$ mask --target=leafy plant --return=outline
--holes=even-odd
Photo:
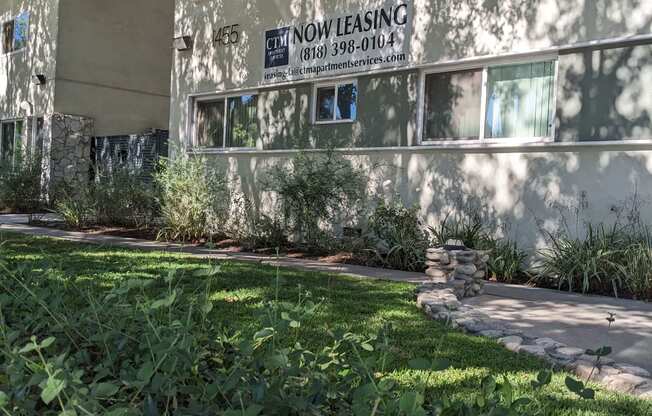
[[[399,384],[388,370],[393,356],[392,327],[386,324],[378,334],[357,334],[340,330],[328,331],[320,348],[310,350],[300,343],[301,335],[319,315],[323,302],[304,291],[295,302],[279,301],[280,272],[277,268],[274,300],[265,304],[257,318],[258,329],[251,334],[243,334],[236,329],[217,326],[212,318],[214,304],[211,295],[222,274],[221,266],[212,265],[191,274],[173,271],[150,280],[132,279],[100,291],[89,291],[87,279],[70,280],[64,284],[58,279],[49,278],[46,271],[35,273],[0,262],[2,293],[0,299],[0,410],[11,415],[79,415],[83,414],[128,415],[261,415],[347,414],[362,415],[488,414],[513,414],[524,410],[530,399],[517,396],[513,385],[504,377],[500,383],[494,376],[486,377],[472,397],[457,398],[434,396],[427,389],[432,374],[450,368],[450,363],[443,359],[412,359],[409,366],[427,375],[410,387]],[[552,378],[539,375],[536,388],[544,388]]]
[[[318,248],[324,232],[321,225],[331,225],[338,217],[359,207],[365,195],[366,184],[364,172],[353,167],[352,163],[330,149],[324,154],[316,154],[300,153],[294,158],[289,166],[283,163],[278,164],[267,171],[264,183],[266,188],[278,195],[286,222],[301,240],[314,248]]]
[[[230,198],[227,185],[223,175],[208,167],[204,160],[198,158],[181,157],[163,162],[162,167],[155,177],[160,193],[159,200],[163,222],[163,227],[159,234],[160,238],[172,240],[191,241],[197,241],[204,237],[209,237],[221,231],[225,226]]]
[[[443,246],[450,240],[459,240],[463,242],[466,247],[473,249],[483,249],[490,248],[490,239],[488,235],[486,227],[480,215],[476,213],[469,216],[461,215],[453,215],[449,213],[444,218],[437,226],[428,228],[433,237],[433,241],[436,246]]]
[[[41,180],[41,162],[40,158],[23,157],[17,158],[14,163],[5,162],[0,167],[0,206],[18,213],[34,214],[39,212],[43,209],[45,205],[42,193]]]
[[[488,264],[490,276],[500,282],[509,283],[526,281],[529,277],[524,264],[528,257],[527,253],[519,249],[516,242],[499,240],[491,242],[490,254]]]
[[[54,204],[54,211],[61,216],[68,227],[76,229],[81,229],[87,227],[94,221],[95,215],[95,208],[91,199],[88,194],[88,190],[83,190],[79,193],[75,194],[64,186],[60,186],[58,191],[55,193],[56,197]]]
[[[423,271],[425,263],[425,255],[430,243],[430,238],[423,226],[419,216],[418,207],[405,207],[402,201],[397,198],[389,203],[381,200],[370,217],[368,226],[370,233],[369,237],[375,247],[373,251],[384,266],[400,270],[415,271]]]
[[[109,172],[97,171],[95,180],[90,184],[88,196],[93,202],[95,209],[94,216],[97,224],[111,226],[124,226],[140,228],[150,227],[158,213],[157,195],[154,186],[143,179],[139,171],[121,167]]]

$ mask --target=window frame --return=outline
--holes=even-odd
[[[256,139],[256,147],[226,147],[226,140],[228,128],[228,100],[232,98],[239,98],[245,96],[253,96],[260,97],[259,90],[253,90],[249,91],[244,91],[236,93],[202,96],[196,96],[193,100],[193,107],[191,129],[191,148],[201,150],[211,150],[230,151],[263,150],[260,146],[261,142],[260,138]],[[206,146],[200,146],[199,141],[199,133],[197,124],[199,107],[200,103],[213,103],[215,102],[222,102],[224,105],[224,119],[222,145],[218,147]]]
[[[449,147],[494,145],[498,144],[511,145],[534,143],[554,143],[556,132],[556,124],[555,120],[558,91],[559,55],[557,53],[537,56],[525,56],[517,58],[489,60],[485,62],[475,62],[454,64],[420,70],[419,79],[419,92],[417,121],[419,130],[418,137],[418,146],[434,146]],[[552,104],[550,110],[550,132],[549,136],[532,137],[486,138],[486,130],[488,73],[490,68],[540,63],[552,61],[554,74],[553,79]],[[458,72],[475,70],[482,71],[482,85],[480,115],[480,130],[478,139],[459,139],[449,138],[437,139],[427,138],[425,134],[426,88],[427,75]]]
[[[27,10],[22,10],[16,15],[6,19],[0,21],[0,32],[2,32],[2,36],[4,37],[4,25],[13,22],[13,29],[12,34],[11,45],[12,49],[9,51],[4,51],[4,49],[0,47],[0,54],[3,56],[9,56],[15,54],[22,53],[28,49],[30,37],[31,13]],[[16,22],[18,18],[26,13],[27,16],[27,26],[25,35],[26,37],[25,46],[19,49],[16,49],[16,37]],[[0,44],[4,45],[4,38]]]
[[[311,117],[313,125],[345,124],[348,124],[357,122],[357,116],[359,105],[359,91],[357,78],[351,79],[339,79],[323,82],[313,83],[312,94],[312,111]],[[336,120],[337,114],[336,110],[338,103],[339,88],[345,85],[353,85],[356,90],[356,119],[346,119]],[[318,104],[318,92],[320,89],[331,88],[331,87],[335,89],[334,104],[334,112],[332,120],[317,120]]]

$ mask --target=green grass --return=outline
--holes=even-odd
[[[280,298],[294,302],[303,291],[310,291],[314,298],[324,298],[324,305],[316,319],[306,325],[301,342],[316,347],[324,344],[326,329],[344,328],[357,333],[376,333],[387,321],[393,324],[392,338],[394,346],[393,376],[404,385],[412,385],[420,373],[407,369],[407,360],[418,357],[448,358],[452,364],[451,369],[434,375],[431,379],[431,394],[467,396],[477,388],[482,378],[490,374],[509,377],[518,387],[519,392],[534,399],[527,414],[546,415],[622,415],[652,415],[652,403],[599,390],[595,401],[583,401],[567,392],[563,385],[566,373],[556,373],[553,385],[533,394],[528,387],[538,371],[549,367],[546,363],[526,355],[512,354],[491,340],[447,330],[441,325],[425,318],[414,304],[413,285],[363,280],[330,274],[281,269]],[[100,292],[125,279],[155,277],[175,269],[189,271],[210,267],[209,261],[182,255],[83,245],[42,238],[27,237],[7,233],[0,235],[2,243],[0,254],[10,265],[26,267],[30,270],[49,269],[48,278],[60,280],[63,284],[73,278]],[[256,312],[275,295],[276,268],[257,264],[230,262],[225,264],[213,294],[215,305],[212,318],[247,333],[257,330]]]

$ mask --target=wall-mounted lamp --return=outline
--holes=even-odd
[[[186,51],[192,48],[192,38],[189,36],[181,36],[179,37],[175,37],[173,40],[173,48],[179,51]]]
[[[45,85],[45,84],[47,80],[46,76],[42,74],[36,74],[32,76],[32,81],[34,85]]]
[[[33,105],[31,102],[27,101],[22,101],[20,105],[20,108],[26,112],[28,116],[31,116],[33,112]]]

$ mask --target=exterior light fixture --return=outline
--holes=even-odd
[[[32,81],[34,85],[45,85],[45,84],[47,80],[46,76],[42,74],[36,74],[32,76]]]
[[[189,36],[181,36],[173,39],[173,48],[179,51],[186,51],[192,48],[192,38]]]

